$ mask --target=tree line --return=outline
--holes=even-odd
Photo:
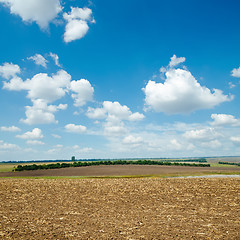
[[[117,160],[115,161],[103,161],[83,162],[63,163],[56,163],[37,165],[38,164],[26,165],[19,165],[15,168],[12,170],[15,171],[33,170],[48,169],[56,169],[60,168],[77,167],[93,166],[102,165],[153,165],[159,165],[178,166],[182,166],[203,167],[210,167],[210,164],[195,163],[177,162],[154,161],[150,160],[143,160],[131,161],[121,160]]]

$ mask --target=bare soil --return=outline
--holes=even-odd
[[[106,166],[104,165],[102,166],[75,167],[58,169],[40,170],[29,171],[15,172],[0,172],[0,177],[14,177],[41,176],[116,176],[139,175],[174,175],[191,174],[212,173],[240,173],[240,167],[220,167],[222,168],[216,167],[199,167],[177,166],[169,166],[135,165],[120,165]]]
[[[36,239],[40,240],[51,239],[69,240],[82,239],[189,239],[240,239],[240,178],[189,179],[135,178],[128,179],[124,178],[112,179],[2,179],[0,181],[0,239]]]

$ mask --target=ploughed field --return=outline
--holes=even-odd
[[[185,175],[200,174],[223,173],[240,173],[240,167],[236,166],[209,167],[197,167],[183,166],[145,165],[102,165],[98,166],[78,167],[63,168],[59,169],[37,170],[32,171],[10,172],[0,172],[0,177],[12,177],[37,176],[35,177],[42,176],[116,176],[139,175],[159,175],[164,176],[171,175]]]
[[[0,178],[0,239],[101,239],[240,239],[240,178],[235,178],[187,179],[165,178],[135,178],[59,179],[28,179]]]

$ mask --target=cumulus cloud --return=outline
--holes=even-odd
[[[57,121],[55,119],[54,113],[58,111],[59,110],[64,110],[67,108],[67,104],[51,105],[47,105],[47,102],[43,101],[45,100],[38,99],[37,100],[33,100],[33,106],[25,106],[26,110],[25,115],[26,113],[26,119],[21,119],[21,122],[31,125],[36,124],[44,124],[57,123]]]
[[[18,145],[4,142],[5,141],[0,140],[0,150],[20,150],[21,149]]]
[[[201,146],[205,148],[217,149],[218,148],[222,146],[221,142],[217,140],[211,140],[213,141],[205,142],[201,143]]]
[[[186,138],[190,140],[209,140],[214,139],[221,136],[221,134],[217,132],[214,128],[202,128],[204,129],[194,130],[187,131],[182,135]]]
[[[3,131],[12,132],[16,132],[21,131],[21,129],[15,126],[5,127],[7,126],[2,126],[1,128],[0,126],[0,130]]]
[[[78,133],[82,133],[86,132],[87,128],[86,127],[82,125],[68,124],[64,126],[66,127],[65,128],[67,132]]]
[[[240,119],[236,119],[233,115],[221,114],[212,114],[211,117],[214,121],[211,124],[215,126],[222,126],[227,125],[236,126],[240,126]]]
[[[89,107],[86,114],[90,119],[105,119],[106,117],[106,112],[104,108],[96,108],[96,109]]]
[[[231,76],[239,78],[240,76],[240,67],[238,68],[234,68],[231,73]]]
[[[108,101],[104,101],[103,103],[103,107],[94,109],[95,108],[88,108],[87,115],[89,118],[96,119],[103,119],[109,116],[113,116],[118,119],[121,120],[137,121],[141,120],[145,117],[144,115],[137,112],[136,113],[132,113],[129,108],[125,105],[121,105],[120,103],[116,101],[114,102]]]
[[[107,119],[107,121],[103,124],[104,128],[104,135],[112,137],[120,136],[126,134],[127,130],[123,122],[117,118],[113,116],[109,116]]]
[[[7,0],[0,0],[0,3],[3,3],[5,6],[10,8],[11,15],[12,14],[14,14],[20,16],[24,22],[35,22],[39,25],[41,29],[45,29],[48,28],[49,23],[55,19],[58,15],[58,13],[62,11],[62,8],[59,0]]]
[[[18,135],[15,137],[28,140],[37,139],[42,139],[43,137],[43,135],[41,129],[37,128],[35,128],[31,131],[25,132],[25,133],[21,135]]]
[[[36,55],[26,58],[29,60],[33,60],[37,66],[38,65],[43,66],[45,69],[47,66],[47,62],[48,62],[43,56],[39,54],[34,54]]]
[[[91,15],[92,15],[92,10],[88,8],[81,8],[75,7],[77,8],[72,7],[70,13],[64,13],[63,16],[64,18],[67,22],[65,29],[64,38],[65,43],[70,42],[79,39],[83,38],[85,36],[89,29],[88,22],[90,22],[95,23],[95,22]]]
[[[10,63],[5,63],[1,66],[0,67],[0,76],[1,76],[6,79],[10,79],[12,77],[16,77],[17,74],[21,73],[20,67],[18,65]]]
[[[64,110],[67,108],[67,104],[49,105],[50,103],[60,99],[66,95],[66,93],[72,93],[72,97],[74,100],[74,106],[81,106],[85,105],[88,101],[92,101],[93,99],[94,88],[93,88],[88,80],[83,79],[75,81],[71,81],[71,75],[64,70],[60,70],[55,74],[49,75],[45,73],[40,73],[35,75],[30,79],[24,81],[19,77],[15,76],[9,81],[3,81],[3,88],[12,91],[19,91],[23,90],[27,91],[27,97],[31,99],[33,106],[26,106],[26,119],[22,119],[21,121],[27,124],[45,124],[57,122],[55,119],[54,113],[60,110]]]
[[[178,65],[179,64],[185,62],[186,58],[185,60],[185,57],[180,57],[178,58],[174,53],[173,57],[169,58],[171,59],[169,63],[169,67],[171,67],[171,68]]]
[[[125,144],[139,145],[139,144],[143,143],[143,138],[139,136],[137,137],[136,137],[132,135],[129,135],[125,137],[122,142]]]
[[[189,113],[196,110],[204,109],[208,109],[212,108],[221,103],[233,100],[233,96],[224,95],[221,90],[215,89],[214,88],[212,93],[207,87],[201,86],[188,70],[170,68],[165,72],[166,78],[164,83],[158,83],[154,81],[150,80],[146,86],[143,90],[145,94],[145,103],[146,107],[154,110],[157,112],[163,112],[167,114],[180,114]]]
[[[35,76],[31,79],[27,79],[26,82],[19,78],[14,78],[9,81],[11,82],[4,82],[4,84],[3,88],[5,89],[18,91],[21,90],[27,90],[28,92],[28,98],[33,99],[31,100],[40,99],[44,100],[47,102],[51,102],[59,99],[63,97],[67,91],[66,87],[68,87],[70,83],[71,77],[66,71],[62,70],[61,70],[51,77],[49,76],[45,73],[41,73],[34,75]]]
[[[230,139],[234,144],[239,145],[240,145],[240,136],[232,136],[234,137],[230,137]]]
[[[70,87],[71,91],[73,91],[72,97],[74,100],[74,105],[78,107],[85,105],[87,101],[92,101],[93,97],[94,89],[91,85],[89,81],[85,79],[80,79],[82,80],[72,81],[71,80]]]

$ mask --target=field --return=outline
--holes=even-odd
[[[0,239],[109,239],[240,239],[240,178],[235,178],[192,179],[134,178],[88,179],[12,179],[0,178]]]

